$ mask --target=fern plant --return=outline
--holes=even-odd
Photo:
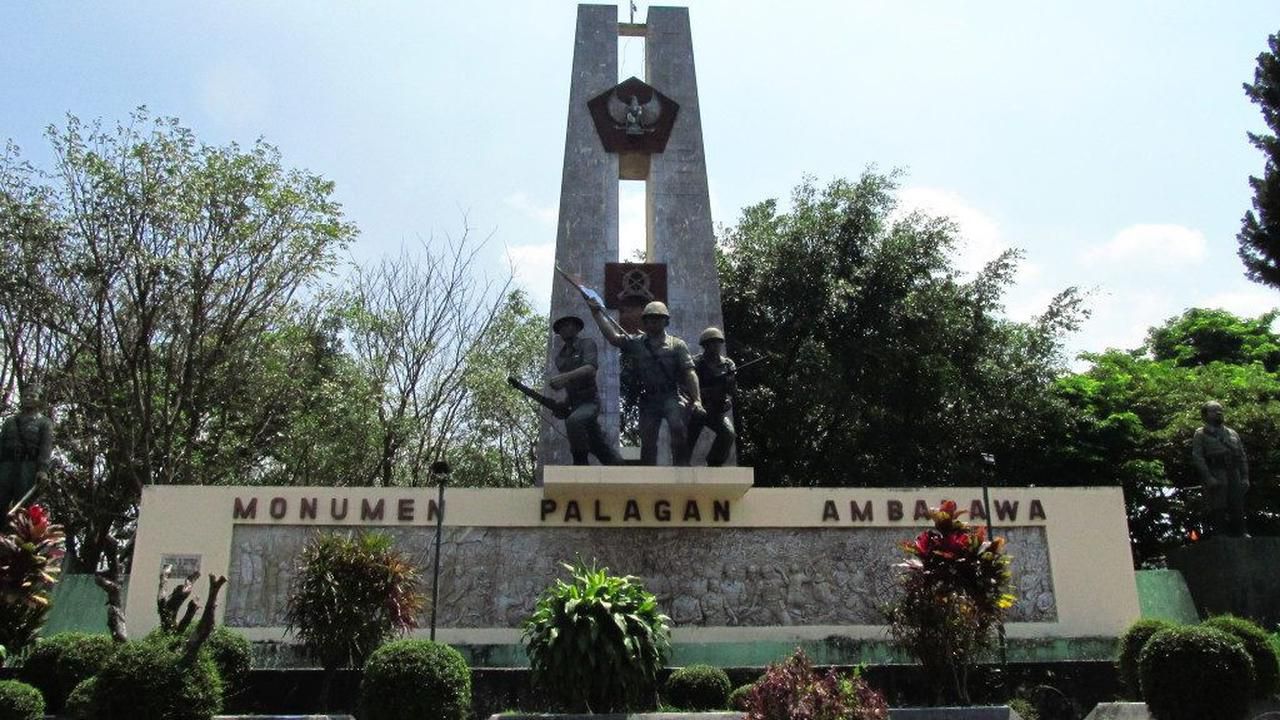
[[[569,581],[557,580],[538,600],[532,615],[524,622],[524,643],[530,660],[534,684],[553,700],[569,711],[612,712],[654,705],[658,674],[669,654],[670,619],[660,612],[654,595],[646,591],[635,576],[612,576],[607,568],[596,568],[580,562],[562,565],[570,574]]]

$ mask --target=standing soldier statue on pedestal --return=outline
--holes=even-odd
[[[1195,431],[1192,443],[1192,453],[1209,505],[1208,525],[1211,535],[1224,534],[1234,537],[1247,537],[1244,499],[1249,486],[1247,458],[1239,435],[1225,425],[1222,405],[1214,400],[1202,405],[1201,414],[1205,425]]]
[[[24,504],[30,498],[38,484],[45,482],[51,461],[53,438],[53,425],[51,420],[40,413],[42,398],[38,388],[28,387],[21,395],[20,412],[6,419],[0,429],[0,511],[5,515],[0,520],[0,525],[6,525],[9,512],[17,505]]]
[[[578,316],[566,315],[553,322],[553,331],[562,341],[561,347],[554,357],[558,373],[547,380],[549,385],[554,390],[565,389],[569,412],[564,421],[574,465],[589,465],[588,454],[594,454],[601,465],[619,465],[621,460],[616,450],[606,442],[599,421],[599,402],[596,375],[598,364],[598,351],[594,340],[579,336],[585,325]]]
[[[709,429],[716,435],[706,457],[708,467],[720,467],[726,462],[736,437],[731,416],[732,397],[736,390],[736,367],[734,362],[724,355],[725,341],[724,333],[716,327],[709,327],[700,335],[699,340],[703,352],[693,358],[699,383],[703,413],[694,413],[689,422],[688,441],[690,448],[695,447],[703,428]]]

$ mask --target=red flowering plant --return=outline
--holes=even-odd
[[[988,539],[985,527],[974,528],[963,521],[955,501],[947,500],[928,514],[934,525],[901,546],[907,559],[899,565],[901,595],[887,609],[890,634],[918,659],[935,683],[939,702],[950,688],[957,702],[969,704],[968,674],[977,657],[993,645],[994,635],[1014,601],[1012,578],[1003,537]]]
[[[866,683],[858,670],[842,674],[832,667],[825,673],[819,672],[801,650],[797,649],[793,655],[783,662],[769,666],[761,678],[753,684],[742,702],[745,720],[885,720],[889,717],[887,704],[882,694]]]
[[[0,535],[0,643],[11,656],[16,655],[34,641],[50,607],[50,593],[59,572],[59,562],[64,554],[65,537],[61,527],[50,522],[47,512],[38,504],[17,511],[9,517],[9,529]]]

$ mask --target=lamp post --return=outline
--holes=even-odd
[[[434,641],[436,633],[438,587],[443,520],[445,511],[444,498],[444,492],[451,470],[446,460],[438,460],[431,465],[429,473],[437,479],[438,493],[436,533],[434,547],[434,563],[432,587],[430,628],[430,640]]]
[[[986,523],[988,541],[994,540],[991,509],[989,495],[989,486],[996,469],[996,459],[993,453],[982,452],[980,454],[984,469],[982,477],[983,506]],[[1001,682],[1006,684],[1007,658],[1006,633],[1003,620],[1000,620],[997,624],[1002,673]]]

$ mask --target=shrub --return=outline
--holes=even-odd
[[[464,720],[469,716],[471,705],[471,679],[469,667],[459,652],[451,647],[430,641],[409,639],[385,644],[374,652],[366,664],[361,685],[361,720]]]
[[[416,626],[416,616],[424,605],[416,568],[392,547],[392,538],[384,533],[360,532],[354,536],[338,533],[319,533],[304,547],[290,591],[287,613],[287,624],[326,671],[318,700],[321,709],[327,709],[329,688],[337,667],[361,666],[372,652],[387,638]]]
[[[754,683],[749,683],[738,687],[731,692],[727,701],[727,705],[730,710],[745,711],[745,703],[747,697],[754,687]]]
[[[1237,639],[1219,630],[1197,626],[1169,628],[1158,632],[1149,639],[1139,656],[1142,696],[1155,720],[1241,720],[1246,716],[1253,691],[1254,673],[1248,654]]]
[[[824,674],[817,671],[802,651],[797,649],[796,653],[782,663],[771,665],[760,679],[752,685],[743,702],[744,720],[885,720],[889,717],[887,705],[883,696],[867,684],[856,671],[842,675],[833,667]]]
[[[223,697],[225,701],[235,696],[244,689],[249,672],[252,666],[252,651],[250,642],[240,634],[219,625],[211,633],[204,645],[215,665],[223,685]]]
[[[1147,641],[1157,632],[1176,626],[1171,622],[1159,619],[1140,619],[1130,625],[1119,640],[1118,669],[1125,686],[1129,689],[1129,699],[1139,700],[1142,698],[1138,658]]]
[[[97,673],[118,647],[109,636],[84,633],[60,633],[47,638],[39,640],[28,654],[20,671],[20,678],[40,690],[47,705],[47,711],[51,714],[62,714],[69,693],[81,682]]]
[[[685,667],[675,670],[668,679],[665,697],[667,703],[682,710],[700,711],[725,709],[728,705],[728,699],[732,686],[726,673],[719,668],[703,664]]]
[[[1256,698],[1266,698],[1275,693],[1280,682],[1280,660],[1265,631],[1257,624],[1247,619],[1230,615],[1222,615],[1207,619],[1201,625],[1222,631],[1232,635],[1241,641],[1254,666],[1255,678],[1254,692]]]
[[[10,680],[0,681],[0,718],[7,720],[43,720],[45,709],[45,702],[39,690],[32,686],[22,682]]]
[[[1007,704],[1013,710],[1024,720],[1039,720],[1039,713],[1034,704],[1025,698],[1011,698]]]
[[[96,677],[90,677],[77,685],[68,696],[64,708],[64,715],[74,720],[96,720],[93,711],[93,698],[96,691]]]
[[[215,665],[208,652],[201,651],[193,662],[185,662],[181,647],[171,636],[159,635],[121,645],[91,682],[91,692],[82,705],[79,697],[76,701],[78,711],[87,711],[96,720],[210,720],[221,708],[222,685]],[[82,686],[78,686],[72,695],[79,694]]]
[[[564,566],[570,573],[570,583],[558,579],[538,600],[532,615],[524,622],[524,642],[530,661],[534,685],[568,710],[595,712],[621,711],[653,702],[657,673],[669,653],[669,619],[659,612],[655,596],[645,590],[636,577],[610,575],[607,568],[596,569],[580,563]]]
[[[1003,538],[987,539],[985,527],[972,528],[959,518],[966,512],[958,510],[955,501],[948,500],[928,513],[935,526],[922,532],[914,540],[900,545],[907,557],[899,566],[903,571],[900,577],[901,595],[886,611],[890,631],[894,638],[919,660],[942,695],[948,679],[956,700],[969,705],[968,674],[978,655],[992,646],[995,631],[1014,601],[1012,580]]]
[[[9,531],[0,532],[0,645],[5,647],[9,655],[17,656],[35,640],[50,608],[50,593],[59,571],[59,561],[64,553],[65,538],[61,527],[50,523],[46,512],[40,505],[33,505],[12,515]]]

